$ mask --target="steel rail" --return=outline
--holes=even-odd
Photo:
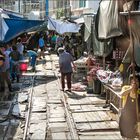
[[[11,103],[9,112],[7,118],[4,120],[2,121],[4,122],[8,120],[9,122],[9,123],[5,131],[4,135],[2,139],[5,140],[5,138],[7,134],[9,127],[11,124],[11,120],[10,120],[12,113],[15,103],[13,100],[12,103]],[[22,90],[22,89],[21,87],[19,92],[23,91]],[[17,98],[16,101],[17,103]],[[33,84],[32,83],[32,85],[33,85]],[[16,96],[16,95],[15,94],[15,96]],[[1,122],[0,121],[0,123],[1,123]]]
[[[26,122],[25,125],[24,133],[23,138],[23,140],[26,140],[27,136],[27,134],[29,127],[29,123],[30,117],[32,106],[32,100],[34,89],[34,83],[35,75],[32,76],[32,81],[30,94],[29,101],[28,109]]]
[[[63,100],[62,99],[64,107],[66,114],[67,122],[69,126],[70,130],[71,139],[74,140],[78,140],[79,139],[76,129],[75,131],[74,122],[72,120],[71,116],[68,109],[68,102],[66,100],[65,96],[63,92],[60,92]],[[60,86],[60,81],[58,76],[58,81]]]
[[[3,121],[0,121],[0,123],[4,123],[3,122],[7,121],[10,123],[6,126],[8,127],[6,128],[2,139],[5,140],[7,133],[11,124],[11,116],[13,116],[12,112],[15,104],[17,103],[17,97],[15,103],[13,100],[17,95],[17,93],[16,93],[13,98],[11,102],[11,103],[8,115],[7,116]],[[20,93],[22,90],[22,88],[20,88]]]
[[[6,129],[5,130],[2,140],[5,140],[8,130],[11,124],[10,116],[12,113],[14,106],[14,104],[13,101],[10,107],[10,109],[8,115],[8,119],[7,117],[6,122],[8,120],[9,123],[8,124]]]
[[[60,91],[60,92],[62,99],[62,100],[64,107],[66,115],[67,123],[69,126],[71,138],[71,140],[79,140],[79,138],[76,129],[75,131],[74,121],[73,123],[72,118],[69,112],[68,107],[68,102],[66,100],[64,93]],[[57,74],[55,70],[53,69],[51,70],[53,70],[59,84],[58,83],[60,89],[61,87],[60,88],[61,83],[60,85],[60,79]],[[52,66],[53,65],[53,61],[50,62],[52,62]],[[52,60],[51,55],[50,58]]]

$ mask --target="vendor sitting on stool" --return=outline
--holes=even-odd
[[[35,51],[31,50],[27,50],[27,54],[29,58],[31,66],[32,66],[32,70],[35,71],[36,59],[38,55]]]

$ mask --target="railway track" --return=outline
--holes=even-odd
[[[30,119],[32,108],[33,96],[34,90],[35,76],[34,74],[32,77],[32,80],[30,81],[32,81],[30,90],[29,99],[28,98],[29,101],[28,106],[27,117],[26,118],[24,131],[23,140],[24,140],[28,139],[29,133],[29,128],[30,124],[28,123],[30,123]]]
[[[62,97],[62,102],[65,110],[66,118],[70,133],[71,139],[72,140],[78,140],[79,139],[77,131],[75,126],[74,123],[71,113],[70,113],[68,104],[67,99],[64,93],[62,92],[60,92],[60,93]],[[60,80],[58,76],[57,76],[59,84],[60,86]],[[62,88],[60,87],[59,87],[60,89]]]
[[[75,127],[73,121],[72,117],[69,111],[68,105],[65,95],[60,91],[59,94],[60,92],[60,96],[61,104],[63,107],[65,113],[66,123],[68,127],[69,139],[74,140],[72,139],[78,140],[78,135]],[[30,92],[28,101],[29,101],[28,105],[28,109],[26,117],[25,126],[24,131],[23,140],[30,139],[30,118],[32,113],[33,103],[34,89],[35,91],[34,87],[35,81],[35,75],[33,76],[32,77],[30,89]],[[56,79],[56,82],[58,82],[58,85],[59,87],[57,87],[59,91],[60,89],[60,83],[59,82],[60,80],[57,74],[56,73],[55,68],[54,70],[53,65],[54,65],[52,59],[50,59],[52,70],[54,74],[54,77],[52,77]],[[47,127],[46,130],[46,138],[44,139],[47,139]],[[44,119],[45,123],[47,122],[49,118],[46,119],[45,121]],[[43,65],[43,68],[45,68],[45,65]],[[56,126],[57,128],[57,123]]]
[[[43,82],[41,82],[44,75],[37,72],[33,74],[29,74],[26,78],[26,74],[24,77],[20,92],[24,91],[24,86],[28,87],[28,101],[26,104],[26,109],[24,123],[22,129],[23,129],[22,140],[35,139],[49,140],[64,139],[78,140],[81,139],[90,139],[94,140],[99,139],[103,139],[105,136],[108,140],[112,138],[117,140],[121,140],[116,122],[110,118],[107,114],[108,110],[101,107],[99,102],[102,102],[102,100],[96,98],[96,96],[91,97],[79,96],[71,98],[67,96],[67,93],[60,91],[60,78],[55,67],[55,61],[50,54],[47,62],[43,64],[41,70],[46,72],[45,78]],[[4,140],[8,137],[6,135],[10,126],[8,126],[3,139]],[[11,113],[14,105],[13,103],[13,107],[11,104]],[[43,103],[43,107],[41,104],[39,103]],[[93,102],[94,99],[98,99],[96,100]],[[71,95],[75,96],[76,94]],[[92,101],[90,100],[92,97]]]
[[[71,115],[71,111],[70,113],[69,108],[66,96],[65,95],[61,90],[60,92],[61,87],[59,86],[61,85],[60,82],[60,77],[59,77],[56,69],[55,66],[54,62],[51,56],[50,57],[52,68],[53,73],[54,71],[54,76],[56,77],[56,81],[58,86],[60,97],[61,103],[63,107],[65,114],[64,112],[65,116],[66,122],[67,123],[69,136],[65,138],[73,140],[78,140],[79,138],[78,139],[78,134],[75,127],[72,116]]]
[[[1,114],[0,119],[1,117],[0,126],[1,130],[0,131],[4,133],[0,133],[0,139],[4,140],[9,139],[14,139],[18,126],[20,127],[20,122],[23,126],[24,125],[24,121],[26,120],[24,115],[23,114],[19,114],[21,113],[18,105],[21,104],[19,100],[19,94],[25,93],[29,93],[28,94],[29,95],[31,99],[32,94],[34,80],[34,76],[33,78],[28,78],[24,79],[23,76],[21,79],[22,83],[14,84],[15,87],[20,89],[12,93],[13,95],[13,96],[12,100],[1,101],[0,103],[3,105]],[[28,88],[30,88],[31,91],[27,91],[29,90],[28,89],[24,89],[25,87]],[[26,98],[23,102],[25,101],[25,104],[27,104]],[[30,108],[31,108],[31,102],[29,101]],[[23,137],[21,132],[20,136],[21,135]],[[23,113],[26,113],[26,109],[25,112]],[[29,92],[30,92],[32,93],[30,94]],[[30,110],[29,108],[28,111]],[[28,122],[27,120],[26,123]],[[6,115],[5,113],[6,111]],[[30,114],[29,112],[28,114]],[[29,118],[28,116],[27,118]],[[3,128],[5,129],[2,129]]]

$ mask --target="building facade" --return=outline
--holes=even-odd
[[[60,18],[65,17],[63,18],[68,18],[72,16],[80,16],[81,14],[90,13],[96,13],[99,5],[99,1],[101,0],[0,0],[0,7],[6,9],[12,10],[19,13],[25,15],[23,16],[28,17],[29,13],[33,11],[38,11],[40,15],[40,19],[44,19],[46,15],[46,3],[48,3],[47,9],[49,14],[49,16],[56,18]]]
[[[49,0],[49,16],[56,18],[69,17],[71,13],[70,14],[71,9],[70,4],[70,0]]]
[[[46,0],[1,0],[0,3],[0,8],[1,8],[14,11],[23,15],[26,17],[28,17],[29,13],[32,11],[39,11],[40,15],[41,20],[42,19],[44,18],[46,13],[44,12],[46,11],[45,6]]]
[[[99,4],[100,0],[49,0],[49,15],[55,18],[59,18],[63,17],[67,18],[73,16],[79,16],[86,13],[96,13],[99,6]]]
[[[99,4],[100,0],[70,0],[71,10],[72,15],[76,16],[80,16],[81,14],[90,13],[96,13],[99,6]]]

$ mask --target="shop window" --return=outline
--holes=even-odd
[[[86,7],[86,0],[79,0],[79,7],[81,8],[82,7]]]

